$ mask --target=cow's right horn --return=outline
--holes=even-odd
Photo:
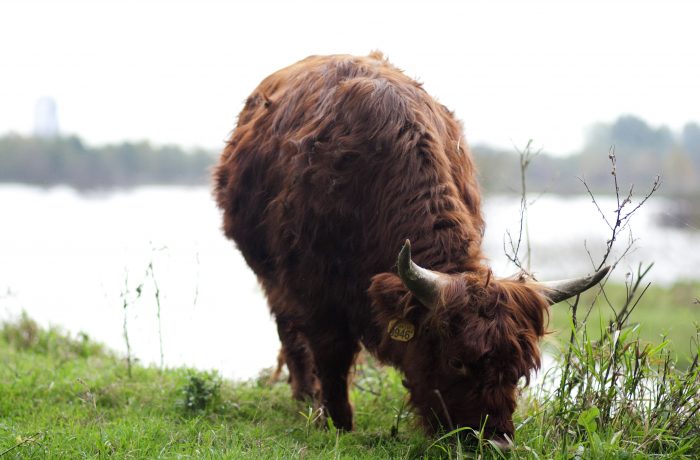
[[[545,288],[545,295],[548,299],[551,305],[560,302],[583,292],[596,284],[605,277],[610,269],[610,265],[598,270],[595,274],[584,277],[554,281],[538,283]]]
[[[398,271],[398,275],[404,284],[422,304],[429,308],[436,306],[439,302],[441,288],[445,283],[443,275],[421,267],[413,262],[411,258],[411,245],[409,240],[407,239],[399,254],[397,263]]]

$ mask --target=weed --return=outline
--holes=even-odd
[[[313,427],[318,425],[324,422],[333,422],[328,418],[326,418],[324,412],[323,407],[316,408],[315,410],[313,406],[308,406],[307,411],[299,411],[299,415],[304,419],[305,423],[305,431],[306,437],[308,437]]]
[[[202,413],[210,411],[220,403],[220,390],[222,382],[221,377],[215,372],[193,372],[187,377],[187,381],[181,391],[182,397],[182,405],[187,413]]]

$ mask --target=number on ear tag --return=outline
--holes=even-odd
[[[406,320],[400,319],[395,319],[390,321],[388,328],[388,333],[391,339],[398,341],[405,342],[410,341],[414,337],[415,333],[415,326],[410,322]]]

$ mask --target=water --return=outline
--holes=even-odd
[[[590,272],[601,262],[608,241],[612,238],[612,230],[601,216],[601,210],[609,223],[614,225],[617,202],[613,197],[596,198],[600,212],[589,196],[564,197],[552,195],[542,197],[530,206],[527,219],[532,250],[532,269],[539,279],[564,278]],[[631,216],[626,227],[617,236],[607,263],[618,260],[629,248],[626,256],[621,259],[613,278],[621,282],[629,272],[636,275],[640,262],[645,266],[653,262],[654,266],[647,280],[666,285],[682,280],[700,280],[700,233],[689,228],[662,227],[659,223],[672,204],[667,198],[653,197]],[[513,270],[504,256],[504,243],[506,230],[516,235],[519,227],[519,200],[512,197],[496,197],[486,198],[484,210],[488,227],[485,237],[485,251],[489,256],[496,272],[506,274]],[[639,203],[634,201],[622,211],[623,217]]]
[[[64,187],[47,190],[4,184],[0,189],[0,319],[12,318],[24,310],[43,325],[58,325],[72,332],[82,331],[124,354],[123,326],[125,315],[133,354],[145,363],[160,364],[160,339],[154,298],[156,282],[160,292],[163,355],[165,365],[217,369],[226,377],[240,379],[254,377],[261,368],[275,365],[279,342],[257,281],[232,243],[220,233],[220,217],[207,188],[153,187],[96,195],[82,195]],[[592,265],[583,243],[584,239],[595,261],[599,261],[611,233],[588,197],[565,198],[545,195],[532,206],[528,219],[533,255],[532,265],[539,278],[565,277],[590,272]],[[700,279],[700,233],[656,226],[656,218],[669,203],[655,197],[631,221],[637,248],[622,261],[616,275],[620,281],[641,262],[656,262],[649,279],[664,284],[680,279]],[[517,235],[519,201],[512,197],[487,197],[484,206],[488,227],[485,237],[485,250],[497,275],[506,276],[516,271],[502,253],[505,229]],[[614,212],[615,204],[610,198],[598,201],[605,213]],[[142,298],[137,298],[136,287],[143,282]],[[124,311],[122,297],[124,291],[129,305]],[[153,267],[153,276],[145,274],[150,263]],[[623,233],[619,243],[626,243],[627,233]]]
[[[134,354],[146,363],[160,363],[159,337],[154,297],[155,291],[153,279],[145,276],[148,265],[153,262],[153,270],[161,295],[162,340],[166,365],[184,365],[219,369],[226,377],[247,378],[255,375],[260,368],[273,365],[278,347],[278,339],[256,280],[238,252],[220,233],[219,215],[206,189],[168,188],[149,188],[98,196],[81,196],[68,189],[54,189],[47,192],[29,187],[0,187],[0,206],[3,222],[0,238],[0,291],[11,290],[0,303],[0,316],[13,316],[23,309],[40,323],[61,325],[72,331],[82,330],[113,348],[125,352],[123,333],[124,310],[120,296],[127,280],[130,289],[127,328]],[[135,287],[145,281],[142,299],[135,300]]]

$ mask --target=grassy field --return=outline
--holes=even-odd
[[[629,317],[628,326],[633,327],[639,332],[639,337],[643,342],[659,344],[665,340],[670,340],[670,347],[678,357],[680,365],[689,364],[691,356],[695,353],[697,346],[693,341],[696,331],[696,324],[700,323],[700,282],[688,282],[677,283],[669,288],[652,285],[646,290]],[[625,302],[629,292],[623,284],[607,284],[604,295],[593,289],[583,294],[579,303],[577,318],[580,323],[586,322],[586,329],[592,339],[598,339],[610,320]],[[546,340],[551,344],[553,339],[566,342],[570,336],[571,313],[566,304],[562,302],[551,310],[549,330],[554,333]],[[645,284],[641,283],[638,292],[645,288]],[[636,295],[631,302],[638,300]],[[590,315],[585,316],[590,309]]]
[[[359,380],[364,389],[355,388],[353,397],[357,407],[357,431],[339,436],[333,430],[319,429],[308,406],[292,401],[286,384],[269,385],[263,376],[260,382],[234,383],[222,380],[215,375],[184,369],[157,370],[134,365],[130,379],[124,360],[83,338],[69,338],[56,331],[43,331],[26,318],[18,323],[5,325],[0,346],[0,358],[4,364],[0,369],[0,452],[10,458],[73,458],[115,456],[121,458],[189,457],[194,458],[278,458],[296,457],[315,458],[374,458],[401,457],[428,452],[431,441],[410,427],[410,415],[403,409],[396,429],[397,413],[403,406],[404,391],[396,374],[366,367]]]
[[[546,392],[537,387],[524,390],[516,415],[516,446],[505,455],[485,442],[470,446],[461,445],[456,435],[428,438],[422,434],[406,404],[406,394],[395,371],[374,366],[371,359],[359,367],[351,395],[356,409],[356,431],[342,434],[320,426],[317,415],[309,405],[292,401],[286,383],[269,385],[264,374],[257,381],[232,383],[213,374],[184,369],[158,369],[134,365],[130,377],[125,360],[82,335],[73,337],[56,330],[43,330],[27,317],[2,325],[0,340],[0,452],[2,458],[270,458],[638,458],[657,457],[696,458],[700,455],[700,375],[689,351],[680,369],[674,368],[671,347],[650,345],[645,342],[660,343],[657,330],[668,330],[688,351],[693,321],[699,317],[692,299],[699,294],[697,283],[681,290],[650,289],[630,319],[642,323],[639,342],[629,328],[620,333],[579,332],[567,362],[565,352],[560,360],[559,375],[553,377]],[[569,333],[565,305],[553,313],[552,326],[566,343]],[[625,288],[608,288],[608,298],[617,306]],[[587,322],[599,332],[599,313],[594,311]],[[581,315],[588,298],[579,306]]]

